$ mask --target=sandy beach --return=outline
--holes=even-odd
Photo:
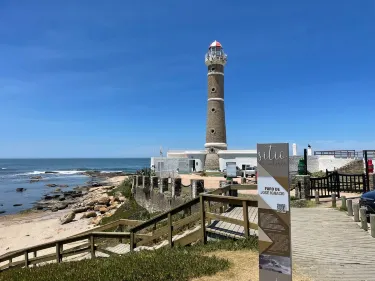
[[[64,238],[74,235],[86,230],[93,228],[94,224],[89,224],[90,219],[80,219],[81,214],[77,214],[76,218],[72,222],[62,225],[60,223],[60,218],[71,211],[70,208],[56,212],[46,211],[33,211],[26,213],[2,216],[0,218],[0,255],[23,248],[45,243]],[[104,181],[110,184],[116,186],[122,182],[127,176],[116,176],[118,177],[109,178]],[[97,196],[106,196],[102,192]],[[94,190],[89,192],[88,197]]]

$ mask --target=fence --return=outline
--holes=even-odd
[[[200,196],[144,222],[140,221],[124,220],[119,220],[74,236],[59,240],[15,251],[7,254],[0,257],[0,271],[15,267],[25,267],[41,265],[47,262],[56,262],[69,261],[68,257],[84,254],[88,254],[87,258],[94,258],[101,255],[109,256],[115,254],[123,254],[110,249],[118,248],[119,247],[105,248],[101,248],[98,244],[99,240],[106,238],[118,241],[122,243],[126,242],[129,247],[128,251],[133,251],[137,248],[141,249],[148,246],[152,249],[165,246],[184,246],[200,240],[205,244],[207,239],[207,232],[214,231],[209,229],[209,224],[211,220],[219,220],[244,227],[244,237],[249,236],[249,229],[258,229],[257,224],[249,220],[248,207],[257,207],[258,203],[256,199],[250,199],[242,197],[239,198],[227,195],[235,195],[237,190],[251,190],[256,189],[257,185],[227,185],[210,192],[201,194]],[[233,218],[221,215],[230,205],[239,206],[243,206],[243,220]],[[75,242],[79,242],[80,245],[64,249],[66,247]],[[52,250],[39,256],[36,253],[47,249]],[[192,206],[199,206],[197,213],[192,211]],[[121,232],[105,232],[103,231],[114,229]],[[127,232],[123,232],[126,225],[131,227]]]

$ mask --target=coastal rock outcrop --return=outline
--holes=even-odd
[[[68,223],[72,222],[73,221],[75,217],[75,213],[73,212],[71,212],[65,215],[61,218],[60,217],[60,222],[62,225]]]
[[[12,206],[16,207],[21,206],[24,204],[15,204]]]
[[[107,206],[105,205],[97,205],[94,207],[94,211],[100,211],[101,208],[105,208]]]
[[[56,187],[59,185],[55,184],[46,184],[47,187]]]
[[[92,211],[90,212],[88,212],[82,215],[81,219],[89,218],[93,218],[98,216],[97,215],[96,212]]]
[[[88,207],[80,207],[82,208],[77,208],[73,210],[76,214],[79,213],[85,212],[90,208]]]
[[[22,192],[26,191],[26,188],[16,188],[16,192]]]
[[[108,205],[110,201],[110,198],[108,197],[100,197],[102,198],[98,199],[98,204],[104,205]]]
[[[0,209],[0,214],[2,214],[6,212],[7,211],[1,210]]]
[[[107,212],[108,212],[108,208],[104,207],[103,207],[99,209],[100,213],[103,214]]]

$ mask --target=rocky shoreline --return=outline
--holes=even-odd
[[[88,222],[95,225],[99,224],[102,218],[105,217],[111,216],[120,205],[127,199],[121,196],[110,196],[107,194],[118,186],[129,174],[117,172],[86,171],[81,174],[91,177],[91,180],[87,182],[85,186],[78,186],[69,191],[65,191],[62,189],[69,187],[66,185],[48,184],[47,186],[57,189],[53,189],[42,197],[42,199],[36,202],[33,208],[29,209],[29,211],[47,212],[57,212],[61,210],[69,210],[71,211],[60,218],[61,224],[65,224],[75,220],[76,214],[83,213],[81,218],[93,218]],[[37,181],[42,180],[42,177],[32,177],[30,180],[34,182]],[[22,192],[27,189],[22,190],[17,190],[17,192]]]

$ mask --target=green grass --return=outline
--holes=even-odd
[[[295,199],[290,201],[290,206],[296,208],[309,208],[316,207],[316,205],[315,201],[307,200],[299,200]]]
[[[218,242],[211,242],[206,245],[199,245],[188,247],[178,247],[171,249],[166,248],[153,251],[144,251],[137,253],[130,253],[119,257],[99,258],[74,262],[66,262],[59,264],[49,264],[44,266],[33,268],[16,268],[3,272],[0,276],[0,281],[40,281],[44,280],[55,281],[74,281],[78,280],[83,281],[105,280],[118,281],[141,281],[145,280],[162,281],[166,280],[171,281],[186,281],[196,277],[213,275],[218,272],[229,268],[230,264],[227,260],[213,256],[209,257],[201,255],[205,253],[220,250],[227,250],[232,251],[248,249],[249,250],[257,250],[258,243],[256,236],[251,238],[242,240],[226,240]]]

